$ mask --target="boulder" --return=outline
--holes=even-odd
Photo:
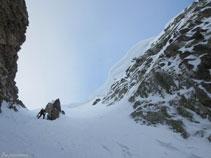
[[[57,99],[53,102],[51,102],[47,104],[45,110],[47,114],[48,112],[47,119],[50,120],[54,120],[58,118],[59,118],[59,114],[62,112],[61,107],[60,101],[61,100]],[[64,111],[63,112],[64,114]]]
[[[49,120],[54,120],[58,118],[59,118],[59,113],[60,113],[56,108],[52,108],[52,110],[48,113],[47,118]]]

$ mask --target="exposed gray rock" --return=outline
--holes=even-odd
[[[54,120],[60,117],[59,116],[60,113],[65,114],[65,112],[61,110],[61,106],[59,98],[58,100],[57,98],[54,102],[50,103],[47,104],[45,110],[46,113],[48,113],[47,118],[49,120]]]
[[[177,110],[178,114],[186,118],[190,121],[193,121],[193,114],[189,112],[183,107],[179,106],[178,108],[177,106]]]
[[[56,108],[52,108],[52,110],[48,113],[47,118],[49,120],[54,120],[58,118],[59,118],[59,112]]]
[[[60,113],[61,111],[61,106],[59,98],[58,100],[57,98],[53,104],[54,109],[55,107]]]
[[[53,103],[48,103],[46,106],[45,111],[46,113],[50,113],[51,110],[52,112],[53,107]]]
[[[16,84],[14,80],[16,75],[17,69],[17,61],[18,57],[17,53],[20,49],[22,44],[25,40],[25,35],[26,29],[28,25],[28,16],[26,8],[25,1],[23,0],[1,0],[0,3],[0,104],[1,106],[3,100],[7,101],[10,104],[9,107],[15,107],[11,109],[17,110],[16,105],[20,105],[23,107],[25,107],[23,103],[22,102],[18,100],[18,90],[16,86]]]
[[[171,130],[172,128],[174,132],[181,133],[181,136],[185,139],[187,139],[190,135],[186,130],[184,124],[182,120],[169,120],[168,122],[167,120],[167,124],[170,126]]]

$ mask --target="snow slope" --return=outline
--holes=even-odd
[[[6,104],[3,105],[3,112],[0,116],[0,156],[9,156],[9,154],[24,154],[25,157],[42,158],[95,158],[157,158],[208,158],[211,154],[211,143],[196,137],[191,139],[185,140],[179,135],[172,132],[165,126],[159,127],[140,126],[140,124],[136,124],[132,119],[128,118],[128,111],[132,111],[132,110],[126,100],[122,100],[118,105],[108,107],[104,105],[96,106],[92,106],[88,103],[74,108],[64,108],[67,114],[54,121],[42,120],[44,119],[37,120],[35,117],[38,111],[28,111],[24,109],[19,109],[21,112],[16,113],[6,108]]]
[[[125,73],[125,71],[131,64],[133,59],[142,55],[150,46],[154,40],[153,39],[155,38],[149,38],[149,39],[141,41],[134,45],[126,54],[117,64],[112,67],[108,75],[108,78],[104,84],[98,89],[93,93],[89,99],[89,100],[93,100],[93,98],[100,97],[104,96],[109,90],[109,89],[114,82],[118,79],[122,77]]]

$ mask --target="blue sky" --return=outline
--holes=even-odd
[[[16,78],[17,85],[19,89],[19,97],[29,109],[34,109],[44,107],[47,103],[53,99],[60,98],[62,104],[68,104],[74,102],[78,102],[86,100],[90,95],[106,81],[110,68],[124,56],[128,49],[141,40],[156,36],[161,32],[166,24],[174,17],[191,4],[194,0],[43,0],[26,0],[29,16],[29,26],[27,32],[27,39],[19,53],[18,68],[18,72]]]

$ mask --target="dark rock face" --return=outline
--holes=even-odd
[[[49,103],[47,104],[45,109],[46,113],[48,113],[47,119],[50,120],[54,120],[58,118],[59,118],[59,114],[61,113],[64,113],[65,114],[64,110],[63,112],[62,112],[61,107],[60,100],[58,99],[53,102],[54,103]]]
[[[25,1],[23,0],[1,0],[0,3],[0,107],[3,100],[4,100],[9,103],[10,107],[15,107],[15,105],[20,105],[23,107],[25,107],[23,103],[19,100],[18,99],[18,90],[16,86],[16,84],[14,80],[16,75],[17,69],[17,61],[18,57],[17,53],[20,49],[22,44],[25,40],[25,35],[26,29],[28,25],[28,16],[26,8]]]
[[[95,105],[97,104],[102,100],[98,98],[98,99],[95,100],[92,105]]]
[[[189,135],[182,120],[185,119],[191,122],[198,123],[193,116],[198,115],[205,119],[211,118],[211,28],[211,21],[210,23],[211,14],[210,10],[211,6],[211,2],[207,0],[199,0],[186,9],[179,15],[167,26],[162,34],[153,42],[148,50],[141,56],[131,61],[131,64],[125,73],[124,77],[116,81],[111,87],[106,96],[102,99],[102,103],[109,105],[113,104],[129,94],[129,101],[133,105],[134,111],[131,116],[135,121],[150,125],[162,124],[166,124],[174,131],[180,133],[186,139]],[[183,119],[177,119],[177,116],[181,117]]]

